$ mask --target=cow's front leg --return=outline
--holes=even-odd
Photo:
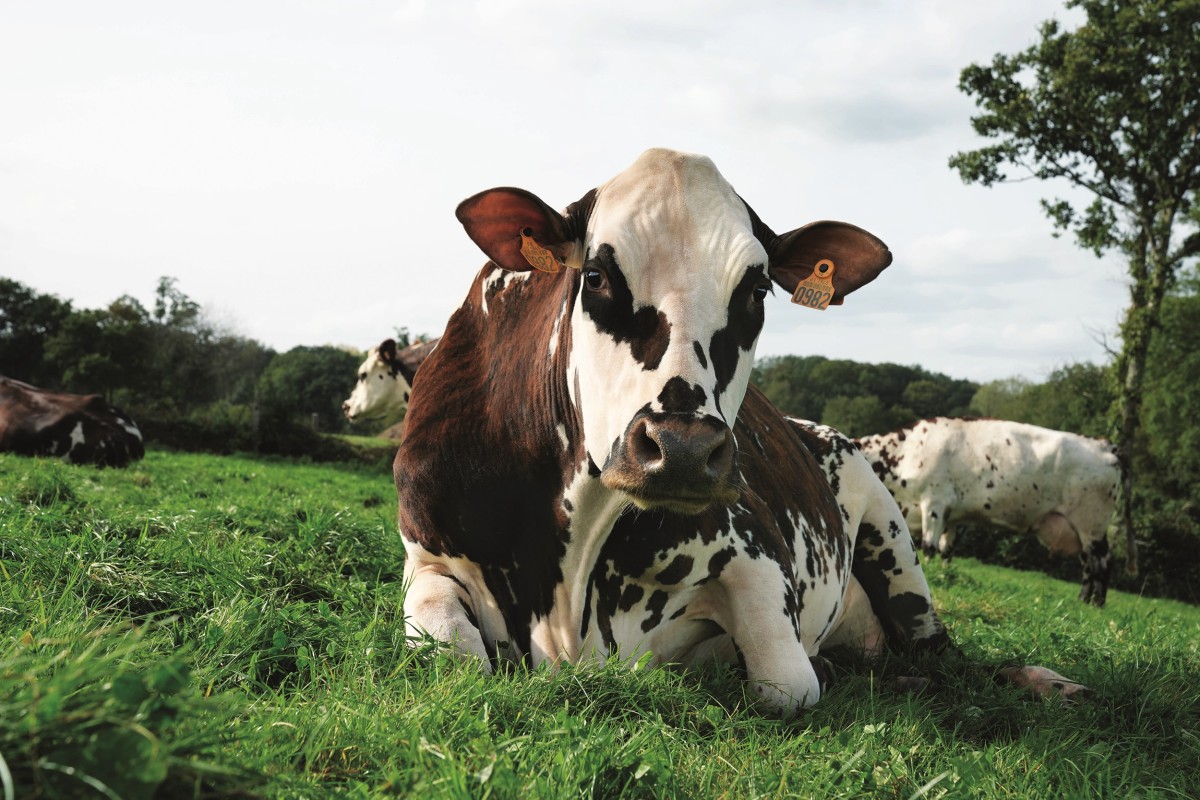
[[[456,653],[477,658],[487,672],[491,672],[492,666],[481,632],[473,601],[465,584],[442,563],[422,563],[411,554],[405,565],[404,577],[406,588],[404,606],[408,636],[420,638],[427,634],[438,641],[448,644]]]
[[[1084,543],[1080,556],[1083,564],[1083,579],[1079,598],[1100,608],[1105,605],[1110,571],[1110,555],[1107,537],[1102,535]]]
[[[937,650],[949,643],[944,626],[935,612],[928,584],[918,559],[912,537],[902,515],[889,495],[880,487],[881,492],[869,506],[859,523],[851,570],[883,626],[888,644],[894,649],[920,648]]]
[[[822,682],[798,634],[799,599],[794,592],[791,580],[776,561],[768,558],[752,559],[744,556],[734,558],[724,569],[720,581],[721,607],[713,617],[730,635],[744,663],[750,688],[767,707],[787,718],[815,704],[821,696]]]
[[[929,498],[924,498],[921,503],[922,548],[926,555],[931,558],[939,552],[938,547],[942,539],[946,521],[944,518],[946,514],[946,508],[940,505]]]

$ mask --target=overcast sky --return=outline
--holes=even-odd
[[[1074,21],[1052,0],[983,3],[942,0],[657,1],[425,0],[164,3],[0,0],[0,274],[91,309],[129,293],[151,308],[158,278],[169,275],[223,327],[282,351],[297,345],[336,344],[365,349],[402,327],[437,335],[484,260],[453,217],[458,201],[492,185],[521,185],[559,209],[626,167],[647,147],[660,146],[707,154],[744,198],[778,232],[826,218],[854,222],[886,240],[896,260],[877,281],[823,314],[790,305],[781,292],[771,303],[757,355],[799,354],[907,364],[981,381],[1020,375],[1037,381],[1067,362],[1104,360],[1127,296],[1122,264],[1080,251],[1070,237],[1055,239],[1037,199],[1067,195],[1064,187],[1028,182],[989,189],[966,185],[945,165],[952,153],[984,144],[969,128],[974,104],[956,88],[961,68],[1033,44],[1042,20]]]

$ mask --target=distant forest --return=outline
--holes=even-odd
[[[75,309],[70,301],[38,292],[16,281],[0,278],[0,373],[49,389],[101,394],[133,415],[152,444],[217,452],[252,451],[310,455],[321,439],[312,433],[375,433],[373,428],[352,429],[340,413],[364,354],[326,345],[299,346],[282,353],[209,323],[203,309],[179,289],[174,279],[163,277],[157,285],[152,309],[125,294],[101,309]],[[873,364],[811,356],[786,356],[761,359],[751,378],[785,413],[827,424],[854,437],[891,430],[918,419],[940,415],[970,415],[1010,419],[1091,436],[1105,436],[1111,425],[1115,379],[1112,364],[1066,364],[1038,383],[1017,377],[980,384],[927,371],[917,365]],[[1161,327],[1155,331],[1146,378],[1145,423],[1135,449],[1139,541],[1143,542],[1143,576],[1135,586],[1200,601],[1200,279],[1192,272],[1179,281],[1165,300]],[[1019,563],[1043,556],[1023,552],[1024,539],[1009,554]],[[408,331],[396,326],[380,332],[404,342]],[[1074,580],[1074,564],[1064,573]]]

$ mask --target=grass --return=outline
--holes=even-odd
[[[1075,584],[964,560],[928,566],[934,597],[966,659],[916,664],[935,686],[920,695],[888,689],[887,678],[914,666],[887,662],[873,670],[841,664],[834,688],[801,719],[785,722],[755,714],[734,671],[722,667],[687,675],[614,663],[551,671],[511,669],[490,677],[422,642],[405,643],[400,579],[403,551],[395,526],[395,494],[386,468],[151,452],[126,472],[0,455],[0,798],[79,797],[128,798],[498,797],[808,797],[855,798],[1200,797],[1200,608],[1116,592],[1102,611],[1078,603]],[[1007,663],[1045,664],[1093,688],[1091,701],[1073,706],[1029,701],[991,679],[995,668]]]

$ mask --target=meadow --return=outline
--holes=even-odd
[[[513,667],[491,677],[421,641],[406,642],[402,611],[402,546],[395,526],[395,494],[386,464],[318,464],[289,460],[151,451],[125,472],[0,455],[0,798],[167,798],[576,797],[1193,798],[1200,794],[1200,608],[1113,591],[1104,610],[1079,603],[1076,584],[963,559],[926,565],[934,598],[964,657],[863,665],[846,658],[837,663],[835,684],[817,706],[791,722],[764,717],[752,708],[735,671],[725,667],[684,674],[614,662],[549,671]],[[1033,701],[992,679],[997,668],[1013,663],[1045,664],[1092,688],[1091,698],[1075,705]],[[932,687],[915,694],[890,687],[891,676],[930,675]]]

